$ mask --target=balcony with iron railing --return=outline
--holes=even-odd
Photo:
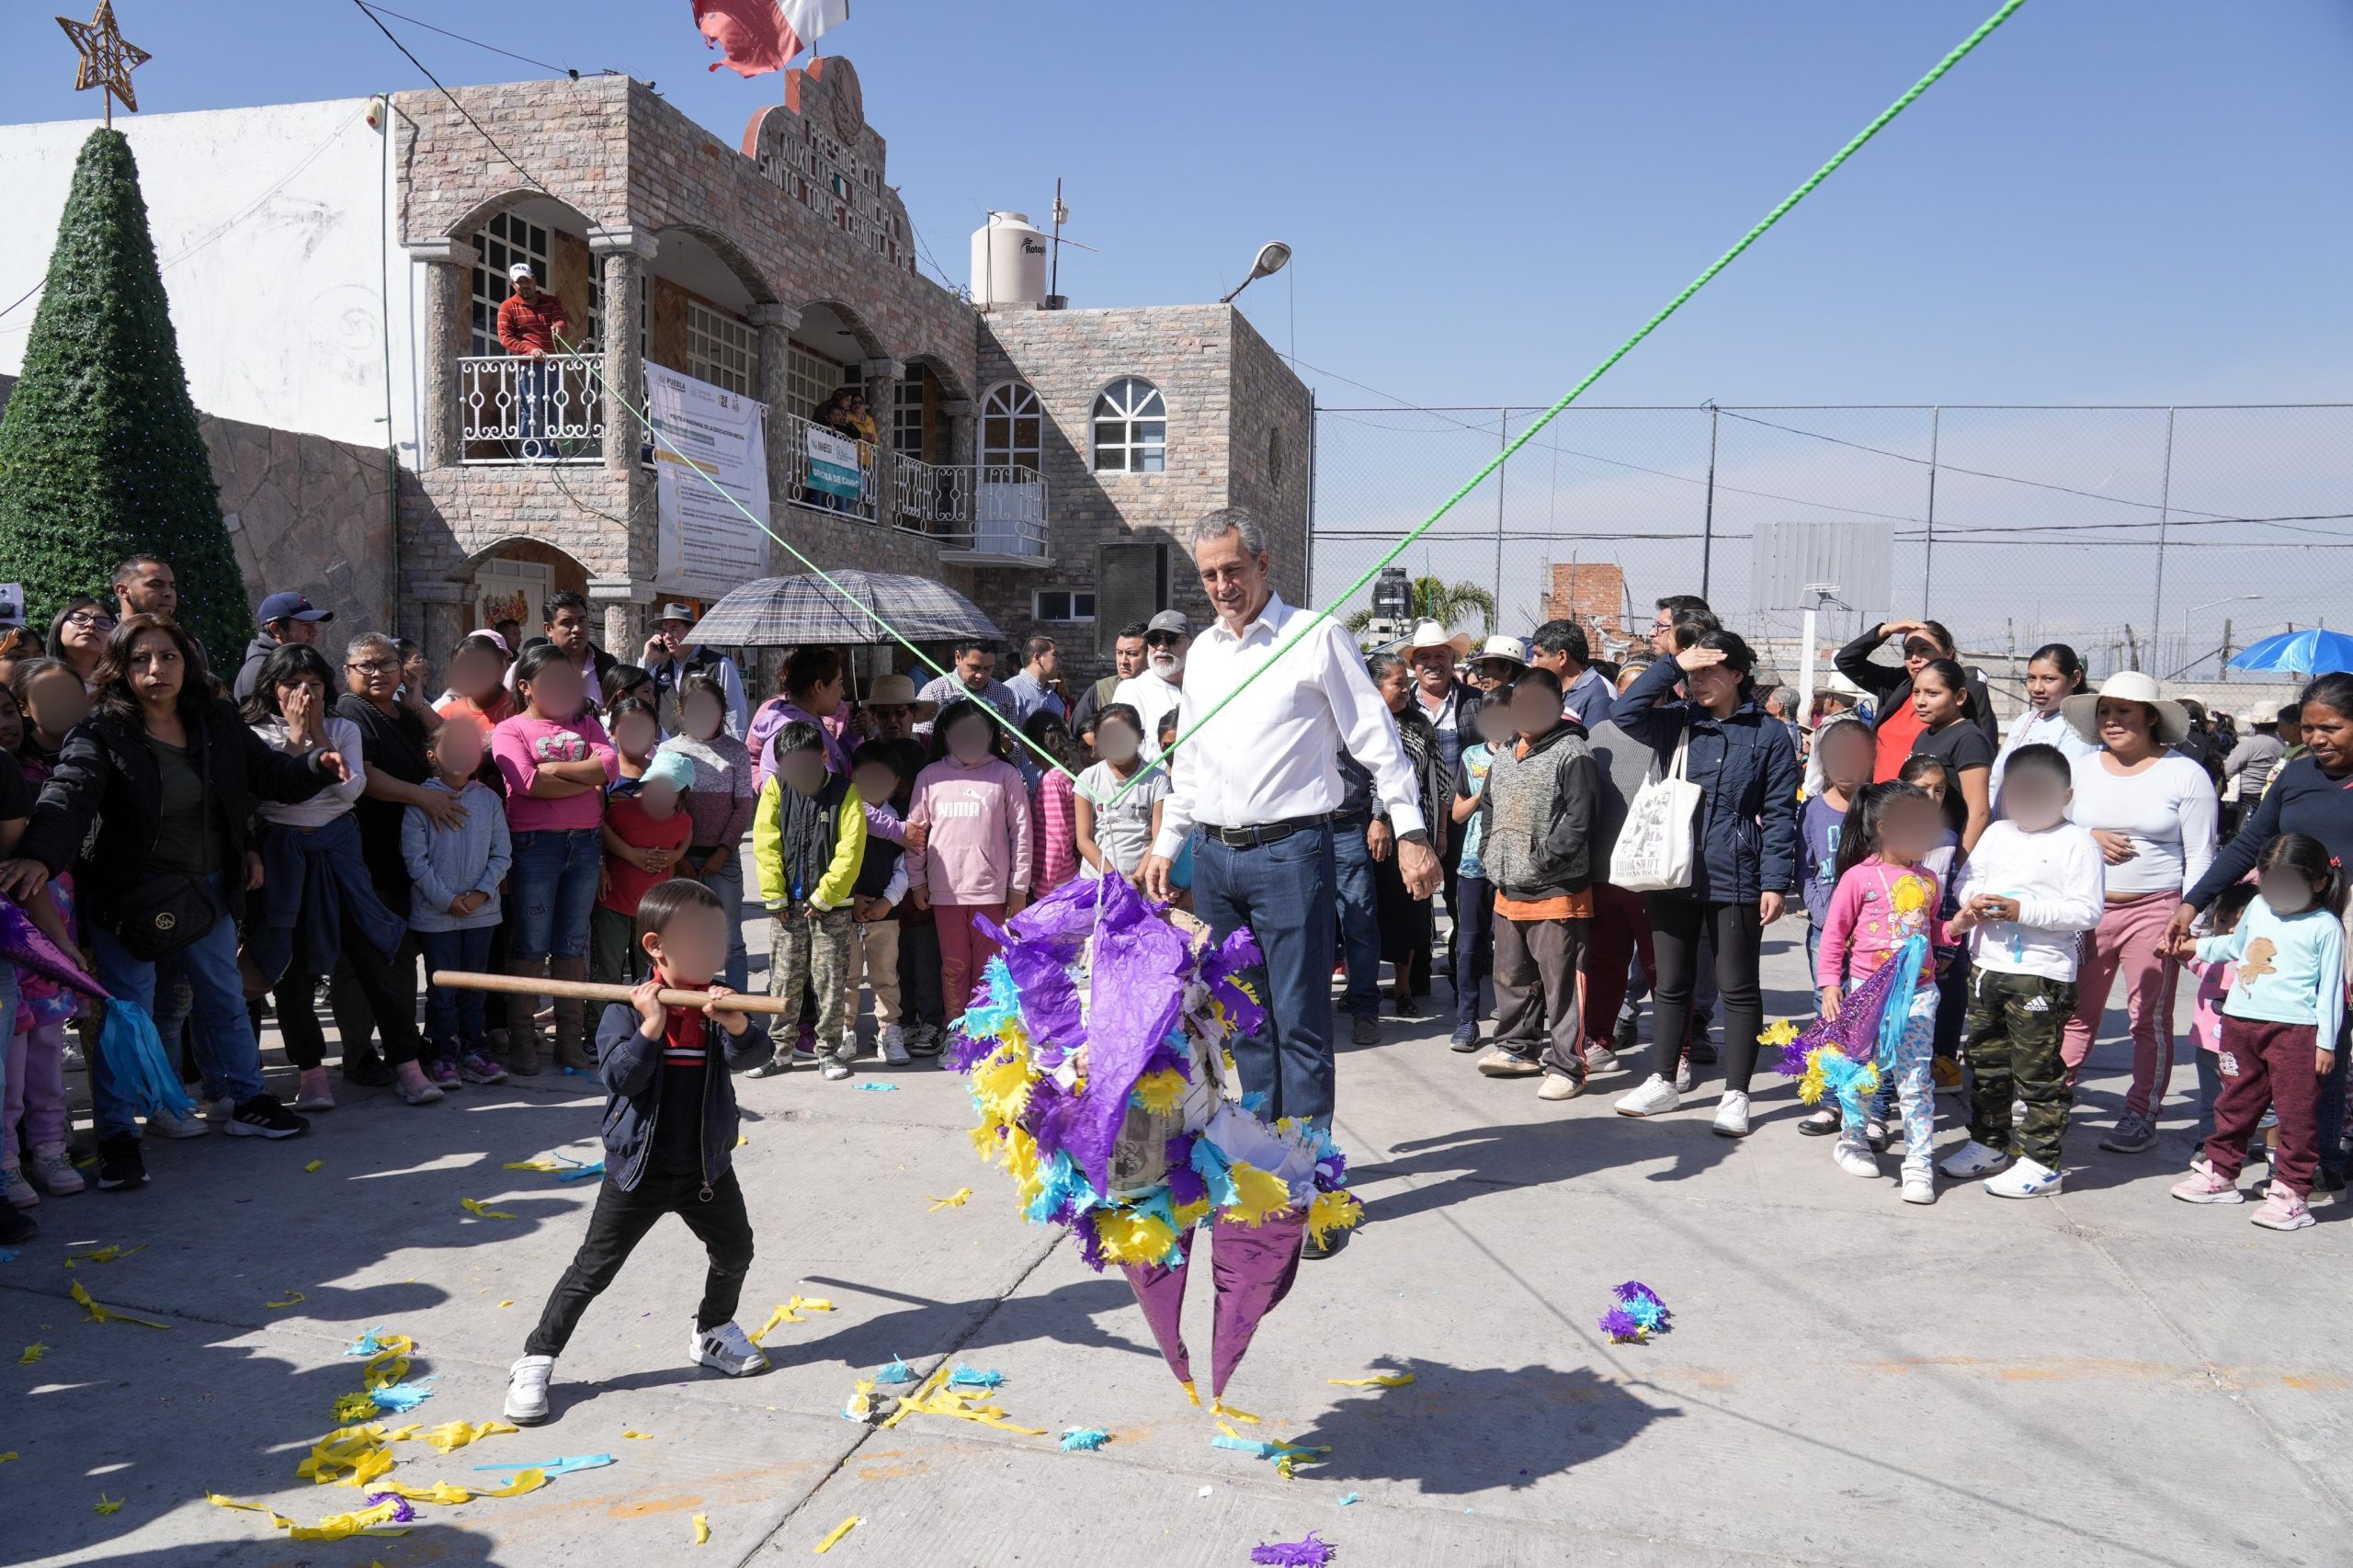
[[[859,477],[854,494],[836,494],[811,482],[811,437],[839,438],[801,416],[771,409],[767,431],[782,490],[771,499],[790,506],[923,535],[938,540],[943,559],[962,563],[1044,565],[1048,546],[1049,485],[1035,470],[1019,464],[941,465],[930,463],[867,441],[855,442]],[[460,357],[456,362],[463,462],[470,466],[602,462],[605,425],[601,355],[550,355],[535,359],[502,355]]]

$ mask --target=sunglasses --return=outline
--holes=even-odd
[[[1146,648],[1174,647],[1185,640],[1182,634],[1163,631],[1149,633],[1144,640]]]

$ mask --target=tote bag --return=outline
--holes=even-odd
[[[1694,836],[1693,820],[1703,791],[1686,778],[1689,730],[1687,726],[1678,740],[1667,775],[1647,780],[1631,803],[1612,852],[1609,881],[1624,890],[1639,892],[1688,888],[1693,875]]]

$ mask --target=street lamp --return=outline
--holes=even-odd
[[[1291,249],[1287,244],[1278,241],[1264,244],[1256,255],[1251,273],[1235,289],[1221,299],[1220,304],[1229,303],[1256,279],[1280,271],[1291,258]]]
[[[2191,619],[2199,612],[2222,605],[2240,602],[2260,602],[2264,595],[2249,593],[2222,597],[2188,609],[2184,615],[2184,658],[2188,659],[2191,646]],[[2227,680],[2227,648],[2220,664],[2222,680]],[[2183,674],[2196,663],[2201,661],[2203,656],[2200,655],[2198,659],[2192,659],[2183,666]]]

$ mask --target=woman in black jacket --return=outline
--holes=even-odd
[[[237,921],[248,884],[248,831],[254,800],[298,801],[347,777],[341,756],[326,749],[298,757],[270,749],[217,694],[200,647],[172,620],[142,613],[116,627],[96,672],[92,715],[68,735],[15,858],[0,864],[0,891],[22,900],[73,866],[81,909],[90,930],[97,976],[113,994],[152,1010],[160,971],[187,979],[194,989],[199,1062],[234,1105],[226,1130],[233,1135],[285,1138],[305,1131],[308,1124],[263,1090],[257,1043],[247,1017],[237,956]],[[102,1189],[140,1186],[146,1180],[131,1105],[101,1051],[90,1062]]]
[[[1911,703],[1913,684],[1924,667],[1938,659],[1957,660],[1957,645],[1951,632],[1939,621],[1895,619],[1880,624],[1841,648],[1833,660],[1837,671],[1874,699],[1877,753],[1874,779],[1880,782],[1893,781],[1911,752],[1922,724]],[[1997,749],[2002,738],[1984,678],[1972,669],[1965,674],[1971,718]],[[1901,670],[1875,663],[1870,655],[1889,637],[1900,638],[1905,663]]]

